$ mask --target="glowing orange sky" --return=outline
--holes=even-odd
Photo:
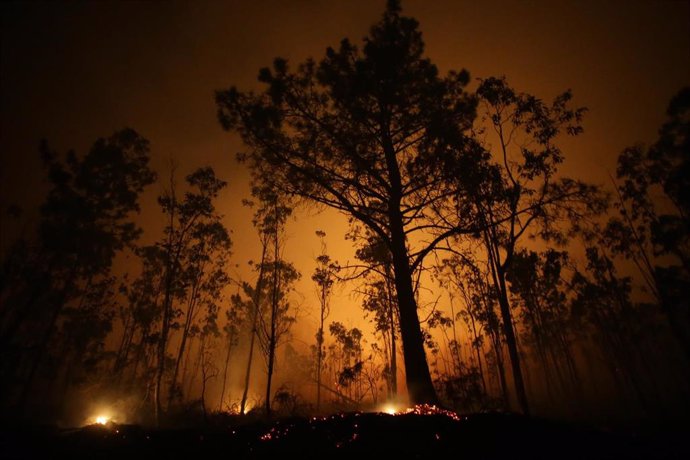
[[[258,69],[281,55],[296,63],[310,56],[319,58],[327,45],[336,45],[342,37],[359,40],[383,12],[385,1],[255,1],[187,2],[2,3],[0,90],[1,115],[0,122],[0,204],[37,202],[40,180],[37,144],[42,136],[61,151],[73,147],[82,152],[94,140],[124,126],[132,126],[151,141],[155,168],[163,175],[172,156],[182,172],[208,163],[231,185],[221,198],[220,208],[233,232],[235,263],[242,264],[257,256],[257,242],[249,220],[250,213],[239,205],[247,195],[247,173],[233,161],[234,153],[242,148],[237,138],[222,131],[216,120],[213,92],[234,84],[244,89],[253,88]],[[443,70],[467,68],[473,77],[505,75],[514,87],[549,99],[561,90],[572,88],[577,104],[589,106],[584,135],[565,144],[567,173],[603,184],[621,149],[637,141],[652,141],[669,99],[681,86],[690,84],[690,2],[440,1],[403,1],[403,12],[420,20],[429,57]],[[352,255],[347,246],[341,244],[344,220],[328,215],[303,217],[289,227],[289,247],[286,254],[304,273],[300,289],[306,307],[315,304],[310,276],[319,244],[313,230],[325,229],[333,256],[342,260]],[[148,226],[161,220],[151,192],[144,203],[144,221]]]

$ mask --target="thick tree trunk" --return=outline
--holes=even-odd
[[[395,287],[397,296],[406,381],[409,399],[411,404],[439,404],[438,398],[432,382],[424,347],[424,342],[417,310],[417,305],[414,295],[413,283],[409,255],[406,243],[401,204],[403,190],[399,167],[390,134],[386,134],[383,140],[385,157],[391,189],[388,205],[388,217],[390,232],[390,248],[393,261]],[[388,125],[382,123],[382,128]]]
[[[417,306],[414,296],[411,274],[401,219],[391,219],[398,222],[391,222],[393,250],[392,252],[399,313],[407,389],[411,404],[438,404],[438,399],[432,381],[424,348],[424,342],[417,310]]]

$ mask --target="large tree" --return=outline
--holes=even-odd
[[[424,46],[416,20],[400,15],[399,1],[390,1],[381,21],[374,25],[360,49],[345,38],[338,49],[329,48],[320,63],[309,59],[292,72],[284,59],[275,59],[273,69],[261,69],[259,79],[266,87],[261,93],[238,91],[235,87],[216,93],[220,122],[225,129],[239,132],[249,149],[241,158],[250,164],[255,182],[276,181],[288,192],[342,212],[382,240],[392,256],[408,391],[411,403],[437,403],[427,362],[412,281],[414,272],[421,267],[424,259],[441,240],[462,230],[456,226],[445,227],[446,216],[436,215],[434,203],[455,195],[444,187],[443,165],[450,161],[466,164],[464,177],[470,178],[483,153],[464,134],[474,119],[475,99],[463,91],[469,77],[467,72],[450,72],[444,77],[424,54]]]

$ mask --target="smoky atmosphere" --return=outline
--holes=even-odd
[[[690,423],[690,1],[321,1],[159,1],[8,1],[0,5],[0,458],[181,458],[229,455],[238,458],[342,458],[384,456],[403,458],[688,458]]]

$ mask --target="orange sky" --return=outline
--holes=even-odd
[[[249,220],[250,213],[239,205],[248,192],[246,172],[234,162],[234,153],[242,148],[236,136],[223,132],[216,120],[213,92],[234,84],[244,89],[253,88],[258,69],[280,55],[296,63],[307,57],[321,57],[326,46],[337,44],[341,38],[360,39],[383,12],[385,1],[308,0],[280,1],[253,0],[218,2],[92,2],[3,3],[1,7],[0,102],[0,205],[16,202],[32,206],[40,197],[40,172],[36,145],[43,136],[56,148],[83,151],[97,138],[127,125],[134,128],[151,141],[154,167],[163,175],[172,156],[183,173],[203,164],[211,164],[230,185],[218,205],[233,233],[235,262],[241,265],[258,254],[257,241]],[[566,173],[603,184],[621,149],[637,141],[652,141],[669,99],[681,86],[690,84],[690,1],[451,1],[405,0],[402,10],[420,21],[429,56],[443,70],[467,68],[473,78],[504,74],[517,89],[548,99],[567,88],[573,89],[576,104],[589,106],[584,135],[565,144]],[[289,228],[289,246],[286,255],[303,272],[304,324],[316,323],[308,311],[316,303],[310,277],[318,245],[314,230],[325,229],[334,256],[342,261],[352,255],[347,246],[341,244],[345,220],[330,215],[300,216]],[[151,192],[144,204],[144,221],[149,228],[161,221]],[[355,321],[362,313],[339,311],[333,318]],[[3,223],[0,241],[5,246],[12,231]]]

